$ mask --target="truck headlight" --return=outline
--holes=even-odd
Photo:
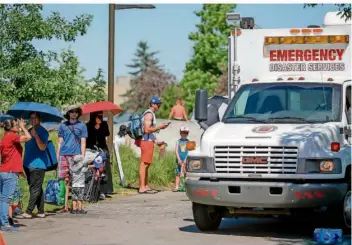
[[[327,161],[321,161],[320,164],[320,171],[323,172],[331,172],[335,169],[335,165],[333,161],[329,160]]]
[[[342,172],[341,161],[340,159],[307,159],[303,160],[302,158],[304,165],[302,165],[303,169],[299,167],[298,173],[319,174],[338,174]]]
[[[201,169],[201,165],[202,163],[200,159],[192,159],[191,161],[190,159],[188,166],[189,164],[189,170],[191,171],[195,170],[199,170]]]
[[[192,157],[190,155],[187,159],[187,163],[186,168],[187,168],[187,172],[192,172],[207,173],[211,173],[215,172],[214,164],[213,162],[213,158],[207,157]]]

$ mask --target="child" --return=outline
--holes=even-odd
[[[83,209],[83,201],[85,185],[85,174],[88,169],[88,165],[93,162],[96,157],[97,157],[98,153],[94,153],[89,151],[87,151],[85,157],[81,156],[83,155],[78,155],[74,157],[73,158],[70,162],[70,170],[72,178],[72,209],[71,214],[88,214],[86,213],[88,212]]]
[[[183,191],[184,187],[183,186],[183,181],[182,182],[182,186],[180,190],[180,184],[181,178],[183,179],[184,177],[185,172],[186,160],[188,155],[188,151],[186,147],[189,140],[187,138],[189,133],[189,129],[187,127],[183,126],[182,126],[180,130],[180,133],[181,137],[176,143],[176,181],[175,179],[176,185],[174,191],[173,189],[174,192]]]

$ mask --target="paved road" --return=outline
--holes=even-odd
[[[154,195],[140,195],[125,197],[120,197],[114,200],[88,206],[89,214],[85,216],[76,216],[68,214],[56,214],[44,219],[21,220],[20,232],[4,234],[7,245],[60,245],[64,244],[71,245],[144,245],[197,245],[214,245],[218,244],[225,245],[249,245],[253,244],[268,245],[282,245],[311,244],[310,240],[312,232],[312,227],[299,225],[292,225],[274,220],[242,219],[224,219],[220,230],[211,234],[200,233],[195,226],[192,218],[191,205],[184,193],[161,192]]]

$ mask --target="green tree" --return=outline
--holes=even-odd
[[[162,94],[161,97],[163,104],[160,109],[157,113],[156,116],[159,118],[168,118],[171,108],[174,106],[177,98],[181,98],[182,96],[182,90],[178,84],[174,83],[173,83],[169,85]]]
[[[167,84],[173,81],[174,77],[170,74],[164,71],[159,64],[159,60],[155,56],[159,51],[150,51],[150,47],[146,41],[140,41],[137,45],[137,50],[135,53],[135,58],[131,59],[133,64],[126,65],[126,66],[135,70],[130,73],[133,77],[130,83],[130,88],[125,94],[121,95],[127,99],[122,105],[123,108],[130,111],[138,111],[145,107],[148,103],[148,99],[150,96],[159,95],[167,86]]]
[[[89,81],[93,84],[92,85],[91,89],[94,94],[95,100],[96,101],[104,101],[107,99],[107,95],[105,89],[106,85],[106,81],[104,78],[104,73],[102,69],[98,69],[97,75]]]
[[[211,96],[217,86],[218,78],[222,75],[223,67],[226,66],[227,60],[227,39],[230,34],[233,27],[227,24],[226,19],[226,13],[232,12],[236,5],[234,4],[204,4],[201,10],[194,13],[200,18],[200,23],[196,25],[197,31],[189,35],[189,39],[194,42],[193,51],[193,55],[190,61],[186,64],[186,68],[181,85],[187,105],[188,110],[191,111],[193,108],[196,90],[203,88],[208,89],[209,94]]]
[[[351,4],[335,4],[335,5],[340,13],[337,14],[341,16],[341,18],[345,18],[345,21],[347,21],[351,19]],[[315,7],[319,5],[317,4],[304,4],[304,8],[309,7]],[[321,5],[323,5],[322,3]]]
[[[137,45],[137,49],[135,53],[135,58],[132,59],[133,64],[130,64],[126,65],[126,66],[135,70],[135,71],[128,73],[133,76],[137,76],[141,73],[144,72],[153,67],[158,67],[159,60],[154,56],[160,52],[156,51],[152,52],[149,51],[150,47],[149,47],[147,42],[145,41],[139,41]]]
[[[51,40],[56,39],[68,42],[74,42],[79,35],[84,35],[90,25],[92,20],[92,16],[84,14],[76,17],[71,22],[60,16],[59,12],[54,12],[49,16],[44,18],[42,14],[43,6],[36,4],[16,4],[6,5],[2,4],[0,9],[0,87],[1,109],[6,110],[10,105],[19,100],[24,101],[30,101],[46,103],[55,106],[60,107],[66,104],[88,102],[97,98],[92,93],[91,86],[87,86],[87,82],[82,74],[83,70],[80,66],[78,59],[71,49],[61,51],[60,53],[50,51],[46,52],[36,49],[33,44],[33,40]]]

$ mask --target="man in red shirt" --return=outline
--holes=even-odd
[[[23,149],[21,145],[22,142],[26,142],[30,140],[31,136],[25,127],[25,124],[23,120],[16,121],[14,120],[6,120],[3,125],[5,133],[0,143],[1,162],[0,167],[0,220],[1,230],[6,231],[16,231],[17,229],[9,225],[8,218],[9,220],[8,212],[9,208],[9,204],[14,194],[17,182],[18,175],[23,172],[22,163],[22,153]],[[25,135],[20,136],[19,133],[20,128]]]

